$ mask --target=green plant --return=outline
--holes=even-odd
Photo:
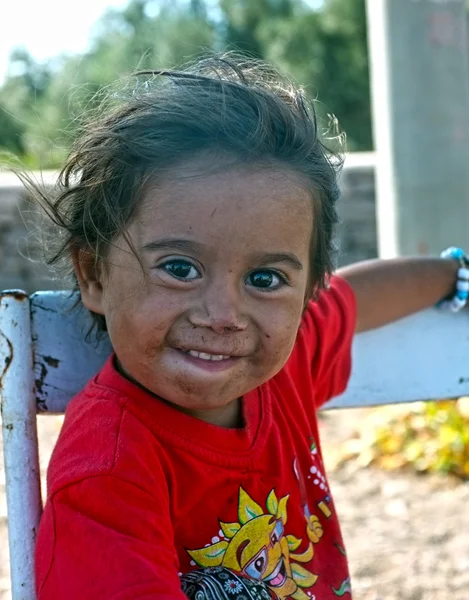
[[[409,467],[420,473],[437,472],[451,474],[463,479],[469,479],[469,397],[463,397],[456,401],[445,400],[436,402],[422,402],[401,406],[390,406],[374,409],[362,420],[356,436],[343,444],[340,453],[341,461],[356,460],[362,466],[373,464],[386,469],[395,469]]]

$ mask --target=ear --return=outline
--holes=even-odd
[[[100,269],[94,253],[91,249],[83,248],[72,246],[70,250],[74,269],[81,295],[81,299],[86,308],[91,311],[98,314],[104,314],[102,303],[103,290],[100,278]]]

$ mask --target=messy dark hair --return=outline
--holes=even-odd
[[[70,247],[91,249],[96,261],[104,259],[113,240],[125,231],[136,210],[146,181],[154,181],[183,162],[207,152],[219,152],[242,164],[286,167],[300,174],[310,189],[314,212],[315,232],[312,236],[309,295],[313,296],[324,287],[333,268],[334,254],[333,232],[337,221],[336,202],[338,197],[337,174],[342,159],[327,148],[321,138],[313,103],[307,100],[305,93],[280,76],[274,69],[262,62],[224,55],[197,61],[183,70],[140,71],[121,83],[118,91],[107,90],[107,99],[100,107],[99,114],[84,126],[60,174],[56,189],[52,194],[41,194],[41,204],[59,231],[47,262],[52,265],[68,262],[68,274],[74,277],[70,257]],[[104,317],[93,315],[99,331],[105,329]]]

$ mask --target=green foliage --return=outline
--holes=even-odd
[[[420,473],[434,472],[454,475],[463,479],[469,479],[469,398],[462,398],[457,401],[424,402],[403,406],[393,406],[375,409],[363,420],[356,437],[343,444],[340,453],[342,461],[354,460],[363,466],[373,464],[390,470],[408,467]]]
[[[328,0],[321,11],[312,11],[305,8],[293,10],[288,20],[276,19],[265,20],[258,32],[264,42],[264,56],[285,71],[292,74],[319,101],[318,112],[324,117],[328,114],[334,114],[338,119],[341,127],[347,134],[349,150],[370,150],[372,145],[368,61],[365,6],[364,0]]]
[[[293,77],[314,97],[318,96],[318,112],[325,117],[334,112],[347,134],[350,149],[371,149],[371,136],[364,0],[326,0],[321,8],[316,10],[302,0],[214,0],[178,0],[159,2],[155,0],[131,0],[123,10],[111,10],[98,22],[90,49],[82,56],[60,57],[44,65],[38,64],[23,50],[16,50],[11,57],[11,75],[0,89],[0,146],[19,154],[34,166],[44,168],[57,166],[62,162],[75,132],[88,110],[96,107],[98,91],[118,78],[140,68],[174,67],[207,50],[237,49],[268,60]]]
[[[0,103],[0,148],[22,156],[25,152],[24,138],[25,128],[22,123],[15,119],[13,115]]]
[[[223,15],[224,37],[224,46],[235,46],[240,50],[264,59],[269,42],[261,33],[263,26],[270,22],[282,22],[288,27],[294,14],[301,4],[292,0],[220,0],[220,7]]]

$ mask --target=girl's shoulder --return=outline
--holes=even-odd
[[[127,409],[130,399],[111,389],[106,388],[91,381],[84,390],[72,399],[67,408],[63,425],[48,467],[48,495],[53,494],[60,489],[86,478],[111,475],[128,480],[138,485],[144,480],[147,485],[158,470],[156,466],[160,462],[158,441],[147,428],[144,422],[136,417],[134,413]],[[148,479],[149,473],[154,474]]]

